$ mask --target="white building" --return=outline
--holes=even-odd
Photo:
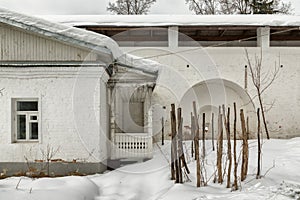
[[[123,56],[117,44],[108,37],[101,35],[36,18],[1,9],[0,14],[0,39],[1,43],[0,74],[1,95],[0,156],[0,170],[6,171],[9,176],[17,172],[21,174],[30,171],[37,174],[41,172],[58,174],[66,174],[74,172],[85,173],[91,173],[100,172],[106,169],[107,161],[112,158],[117,159],[123,158],[124,150],[131,157],[151,158],[152,149],[152,128],[151,124],[152,114],[150,109],[152,92],[158,73],[157,63],[144,61],[128,62],[132,58],[128,55]],[[133,106],[144,112],[136,117],[131,118],[139,123],[137,124],[124,123],[123,119],[131,119],[128,112]],[[47,161],[50,161],[50,171],[47,170]]]
[[[272,84],[263,94],[267,120],[271,137],[280,138],[299,136],[300,103],[299,94],[300,46],[300,16],[264,15],[229,15],[225,16],[217,15],[213,16],[189,15],[184,16],[160,15],[122,16],[111,15],[107,16],[44,16],[50,20],[107,35],[115,40],[125,52],[154,60],[164,65],[153,93],[153,135],[160,134],[161,125],[160,121],[163,115],[167,119],[165,131],[169,131],[169,111],[171,102],[183,107],[185,127],[190,124],[190,113],[192,109],[192,101],[197,100],[200,113],[204,112],[208,116],[206,122],[209,127],[211,112],[218,113],[218,107],[223,104],[233,109],[233,102],[237,103],[238,109],[243,108],[250,119],[251,131],[254,135],[256,131],[255,109],[259,106],[255,90],[251,81],[249,66],[246,57],[247,50],[253,66],[256,60],[262,56],[263,76],[270,79],[275,68],[279,68],[279,74]],[[162,109],[165,105],[166,110]]]

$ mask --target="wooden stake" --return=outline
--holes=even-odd
[[[171,118],[172,134],[173,136],[172,141],[174,148],[173,147],[174,153],[174,158],[175,170],[175,183],[179,183],[179,175],[178,156],[178,151],[177,146],[178,144],[177,139],[176,122],[175,105],[173,104],[171,104]]]
[[[243,181],[245,180],[247,176],[248,166],[248,148],[248,140],[246,128],[245,119],[243,109],[241,109],[240,112],[241,123],[243,139],[243,147],[242,158],[241,175],[241,181]]]
[[[234,101],[234,130],[233,128],[234,134],[234,182],[233,186],[234,190],[238,190],[238,186],[237,173],[237,169],[238,165],[237,160],[236,145],[236,139],[237,141],[236,134],[237,134],[236,131],[236,125],[237,121],[236,117],[237,119],[236,112],[236,104]]]
[[[171,120],[172,138],[172,145],[170,146],[174,147],[172,149],[173,158],[172,162],[174,166],[174,170],[175,180],[176,183],[179,183],[179,176],[178,161],[177,144],[177,139],[176,122],[175,105],[173,104],[171,104]]]
[[[193,140],[191,140],[191,155],[193,159],[194,157],[194,147]]]
[[[173,123],[172,114],[173,116],[172,111],[170,111],[171,125],[171,180],[175,180],[175,157],[174,144],[173,140],[174,141]]]
[[[257,129],[257,133],[258,149],[258,159],[257,157],[258,161],[257,172],[256,179],[259,179],[261,176],[261,169],[260,171],[261,167],[261,149],[260,134],[260,110],[258,107],[257,112],[257,118],[258,122]]]
[[[188,174],[190,173],[190,171],[188,167],[186,162],[184,153],[183,148],[183,135],[182,137],[183,130],[182,132],[183,124],[183,118],[181,116],[182,116],[181,113],[181,108],[180,110],[180,114],[181,119],[180,126],[178,130],[179,135],[178,133],[178,135],[180,140],[179,141],[181,142],[178,142],[178,146],[179,145],[181,150],[180,159],[183,165],[183,166]]]
[[[247,139],[249,139],[249,133],[250,135],[249,128],[249,118],[247,115],[246,122],[246,129]]]
[[[226,115],[225,106],[223,103],[222,107],[224,120],[225,131],[227,131],[227,120]]]
[[[248,80],[247,69],[247,65],[245,65],[245,69],[244,82],[244,88],[246,92],[248,88]]]
[[[223,183],[222,163],[223,143],[223,125],[222,120],[221,107],[219,107],[218,122],[218,131],[217,148],[217,163],[218,179],[218,183]]]
[[[162,129],[162,145],[164,145],[164,118],[163,116],[161,121]]]
[[[214,113],[212,113],[211,125],[212,135],[212,146],[214,152],[215,150],[214,137]]]
[[[201,185],[201,173],[200,164],[199,147],[199,127],[196,107],[196,103],[194,100],[193,105],[194,115],[195,123],[196,137],[195,135],[196,140],[195,141],[195,151],[196,163],[197,179],[197,187],[200,187]]]
[[[202,151],[202,153],[203,161],[206,155],[205,140],[205,113],[203,113],[202,120],[202,148],[203,146]]]
[[[183,183],[182,171],[181,160],[183,153],[182,136],[182,121],[181,112],[181,108],[178,108],[177,111],[178,128],[178,159],[179,157],[178,161],[178,165],[179,171],[178,170],[179,177],[178,179],[179,183]]]
[[[227,141],[227,153],[229,162],[228,166],[227,177],[227,188],[230,188],[231,186],[231,174],[232,162],[231,145],[230,128],[230,109],[228,106],[226,125]]]
[[[196,140],[195,135],[195,127],[194,123],[195,125],[195,120],[193,115],[192,114],[191,112],[191,130],[192,140],[191,149],[192,159],[194,156],[194,146],[195,146],[194,144]],[[196,156],[195,159],[196,161]]]
[[[183,149],[183,120],[181,112],[181,108],[178,108],[178,120],[179,118],[181,119],[180,126],[178,126],[178,145],[180,149],[179,156],[179,162],[181,162],[185,168],[187,173],[189,174],[190,172],[186,162],[185,155]],[[182,181],[183,183],[183,180]]]

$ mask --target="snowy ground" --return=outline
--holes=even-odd
[[[207,187],[195,188],[195,163],[193,159],[187,158],[191,172],[189,176],[192,182],[186,182],[183,184],[175,184],[170,180],[169,163],[168,165],[170,145],[159,146],[155,145],[155,154],[153,159],[143,163],[129,165],[122,167],[117,170],[108,172],[104,174],[82,177],[45,178],[39,179],[33,179],[22,177],[16,177],[0,180],[0,199],[37,199],[42,200],[46,199],[65,200],[141,200],[191,200],[214,199],[236,199],[240,200],[253,199],[259,200],[272,199],[284,200],[285,199],[300,199],[300,138],[285,140],[274,140],[264,141],[263,150],[263,168],[262,175],[267,174],[259,180],[255,179],[257,147],[255,141],[250,141],[250,157],[249,174],[246,180],[240,184],[240,190],[233,192],[229,189],[225,189],[225,184],[221,185],[214,183],[211,178]],[[216,152],[212,151],[207,140],[207,177],[209,178],[214,170],[214,161]],[[189,141],[184,145],[189,150]]]

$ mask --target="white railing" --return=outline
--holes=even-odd
[[[112,159],[117,159],[136,158],[151,158],[152,156],[152,136],[146,133],[116,133],[115,136],[112,148]]]

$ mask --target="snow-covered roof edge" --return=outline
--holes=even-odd
[[[120,65],[134,70],[138,70],[149,75],[153,76],[153,75],[157,77],[159,71],[163,66],[162,64],[158,63],[155,61],[148,59],[144,59],[140,57],[129,54],[124,54],[124,55],[118,58],[115,63]]]
[[[6,9],[0,8],[0,23],[2,23],[38,34],[71,44],[89,49],[92,51],[98,52],[109,55],[113,55],[113,57],[117,57],[121,54],[118,46],[115,41],[108,37],[103,35],[97,34],[76,28],[75,28],[54,22],[52,22],[44,19],[23,14],[12,11]]]
[[[288,15],[41,15],[42,18],[52,21],[72,26],[139,26],[143,27],[148,26],[300,26],[300,16]]]
[[[127,62],[123,59],[119,59],[124,55],[115,41],[109,37],[100,34],[69,26],[46,20],[38,17],[30,16],[12,11],[6,9],[0,8],[0,23],[6,24],[32,32],[45,36],[57,39],[58,40],[87,48],[93,51],[100,52],[108,55],[112,55],[112,60],[119,60],[119,62]],[[159,63],[153,64],[154,61],[146,60],[133,63],[136,70],[153,73],[158,73],[159,69]],[[125,56],[129,59],[132,56],[130,55]]]

